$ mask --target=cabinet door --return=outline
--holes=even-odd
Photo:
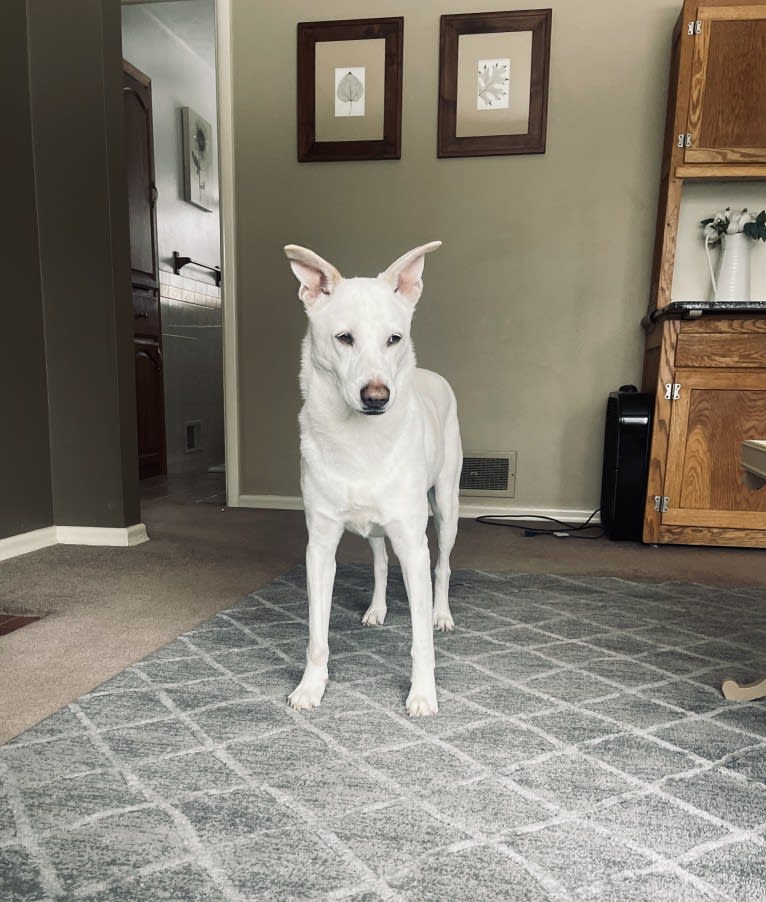
[[[675,372],[675,381],[681,386],[679,399],[673,402],[668,443],[665,494],[668,498],[668,511],[662,515],[662,526],[723,527],[745,529],[766,529],[766,487],[754,491],[748,487],[740,461],[742,440],[766,438],[766,371],[739,371],[716,369],[682,369]]]
[[[123,62],[124,135],[127,179],[132,279],[134,286],[157,287],[158,262],[156,220],[156,204],[157,194],[154,179],[154,163],[151,84],[149,78],[126,61]]]
[[[123,61],[124,130],[130,237],[131,273],[133,300],[139,458],[140,479],[166,472],[163,385],[157,239],[156,222],[156,191],[154,183],[154,169],[151,80],[127,61]]]
[[[142,479],[166,473],[165,429],[164,422],[164,399],[162,354],[158,342],[148,339],[135,338],[134,342],[135,358],[136,392],[141,401],[137,408],[137,421],[139,468],[139,478]]]
[[[696,10],[700,31],[694,38],[687,132],[692,138],[684,154],[684,163],[728,162],[733,163],[754,163],[766,161],[766,68],[766,4],[702,5]]]

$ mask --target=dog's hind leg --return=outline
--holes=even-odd
[[[386,595],[388,568],[388,558],[384,537],[370,537],[369,541],[373,555],[374,579],[374,589],[372,601],[362,619],[362,625],[383,625],[387,611]]]
[[[457,455],[449,454],[435,485],[429,494],[438,541],[438,555],[435,569],[433,619],[433,626],[439,631],[451,631],[454,627],[454,622],[449,606],[450,557],[457,534],[459,514],[459,483],[462,454],[458,437],[457,442]]]
[[[287,699],[295,709],[309,709],[319,705],[325,690],[328,677],[329,644],[328,639],[332,594],[336,569],[335,553],[344,528],[338,523],[322,518],[321,521],[314,519],[308,522],[309,540],[306,553],[307,583],[309,606],[309,638],[304,675],[300,683]]]

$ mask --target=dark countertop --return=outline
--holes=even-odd
[[[674,301],[661,308],[656,308],[649,312],[642,320],[642,326],[649,332],[657,322],[665,318],[695,319],[705,315],[736,315],[760,313],[766,312],[766,300],[736,301]]]

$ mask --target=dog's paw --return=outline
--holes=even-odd
[[[454,619],[449,611],[446,612],[434,611],[433,618],[433,625],[436,630],[441,631],[452,631],[454,628]]]
[[[366,626],[379,625],[383,625],[387,611],[386,607],[371,605],[362,617],[362,624]]]
[[[435,692],[429,693],[422,693],[411,691],[406,702],[406,709],[408,714],[413,717],[435,715],[438,711],[438,705]]]
[[[288,697],[288,702],[294,708],[298,710],[309,710],[319,706],[325,690],[325,683],[307,683],[301,682],[296,688]]]

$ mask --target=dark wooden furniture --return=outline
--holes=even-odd
[[[766,547],[766,491],[746,491],[740,460],[740,442],[766,437],[766,303],[728,309],[723,305],[711,310],[675,304],[671,296],[679,211],[684,183],[691,180],[766,179],[766,25],[766,5],[748,0],[686,0],[674,31],[661,180],[644,365],[643,390],[655,396],[643,540],[647,542]]]
[[[166,473],[166,453],[161,318],[159,291],[156,216],[157,191],[154,182],[154,167],[151,89],[151,79],[124,60],[123,67],[123,84],[126,167],[127,171],[133,305],[139,463],[139,479]]]

